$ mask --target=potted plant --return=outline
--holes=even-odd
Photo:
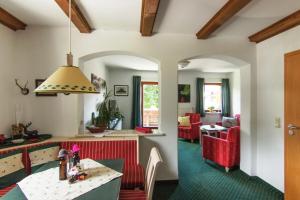
[[[90,123],[90,125],[86,128],[92,133],[99,133],[103,132],[110,127],[110,124],[112,120],[118,119],[122,119],[123,117],[118,108],[116,109],[111,109],[109,105],[109,103],[111,96],[111,92],[108,92],[104,97],[104,99],[101,103],[97,104],[96,108],[97,112],[97,117],[93,111],[92,116]]]

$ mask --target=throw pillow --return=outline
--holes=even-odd
[[[186,116],[182,117],[178,117],[179,126],[191,126],[190,120],[190,116]]]
[[[222,120],[222,126],[228,128],[235,126],[239,125],[238,124],[236,118],[230,117],[223,117]]]

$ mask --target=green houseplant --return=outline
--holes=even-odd
[[[88,127],[87,125],[87,128],[90,132],[95,133],[100,133],[106,130],[109,126],[112,120],[118,119],[122,119],[124,118],[122,114],[120,112],[118,108],[114,109],[111,108],[109,104],[109,103],[111,99],[111,92],[107,92],[109,93],[105,94],[103,101],[97,104],[96,108],[97,112],[97,116],[93,111],[91,120],[90,122]]]

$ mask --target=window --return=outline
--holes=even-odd
[[[210,112],[214,111],[215,112],[221,112],[222,102],[221,97],[222,99],[221,93],[222,89],[221,88],[221,84],[217,83],[205,83],[204,94],[204,108],[206,112],[210,111]]]
[[[159,95],[159,90],[158,83],[156,82],[142,82],[142,121],[143,127],[158,127],[159,111],[158,105]]]

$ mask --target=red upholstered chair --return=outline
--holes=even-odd
[[[120,192],[119,199],[122,200],[152,200],[152,196],[155,182],[155,179],[158,167],[163,161],[157,148],[153,147],[151,150],[146,170],[145,182],[145,186],[144,190],[121,190]]]
[[[191,126],[178,126],[178,136],[179,138],[188,139],[192,141],[190,142],[194,142],[194,139],[198,139],[199,137],[199,126],[203,125],[202,124],[200,121],[200,114],[194,113],[186,113],[185,116],[190,116],[190,120]]]
[[[228,129],[227,133],[222,132],[220,136],[220,138],[212,137],[207,135],[203,135],[202,138],[202,155],[204,159],[207,159],[212,161],[224,167],[225,167],[227,173],[231,167],[239,165],[240,161],[240,128],[239,126],[235,126]]]

